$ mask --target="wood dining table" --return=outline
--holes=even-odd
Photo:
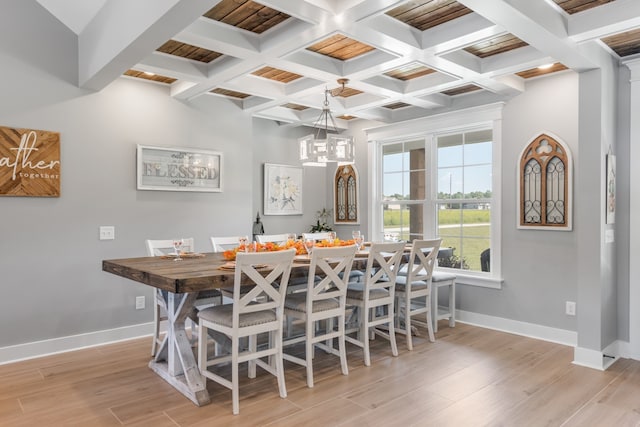
[[[186,257],[176,262],[172,257],[145,257],[103,260],[102,270],[167,292],[158,292],[158,298],[162,298],[167,308],[168,323],[166,336],[156,355],[148,364],[151,369],[194,403],[199,406],[208,404],[210,399],[204,378],[200,373],[195,355],[185,327],[186,318],[191,318],[197,323],[195,304],[199,295],[219,289],[233,287],[235,270],[222,268],[228,263],[221,253],[204,253]],[[291,278],[309,276],[309,262],[302,256],[296,256],[291,272]],[[353,270],[362,270],[366,268],[366,250],[354,259]],[[267,265],[263,270],[265,275],[271,270]]]

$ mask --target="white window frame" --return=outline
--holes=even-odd
[[[368,188],[370,196],[368,218],[369,227],[368,234],[374,240],[382,240],[381,232],[383,219],[378,208],[382,203],[382,183],[379,178],[382,171],[382,163],[381,146],[388,143],[406,141],[413,139],[425,138],[425,147],[428,154],[427,188],[430,193],[424,208],[425,237],[430,229],[434,236],[436,232],[435,207],[435,197],[437,193],[437,171],[432,160],[436,149],[434,144],[438,135],[476,130],[480,128],[491,129],[493,133],[492,171],[491,228],[490,236],[491,246],[491,265],[490,272],[479,272],[456,269],[442,269],[453,271],[457,276],[457,283],[468,285],[500,289],[503,282],[501,264],[501,227],[502,149],[502,109],[505,103],[498,103],[389,125],[366,130],[369,147],[368,154],[371,167],[369,171]]]

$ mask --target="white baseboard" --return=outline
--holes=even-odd
[[[530,323],[465,311],[456,310],[456,321],[482,327],[575,347],[573,363],[601,370],[605,369],[620,357],[628,357],[629,347],[628,343],[617,341],[601,352],[577,347],[577,332],[548,327]],[[70,351],[148,336],[152,336],[153,322],[107,330],[4,347],[0,347],[0,365]],[[603,355],[614,356],[612,358]]]
[[[577,332],[555,328],[519,321],[476,313],[460,310],[456,310],[456,321],[482,327],[515,334],[574,347],[577,345]]]
[[[5,347],[0,347],[0,365],[44,356],[108,344],[115,342],[128,340],[146,336],[151,336],[153,332],[153,322],[77,335],[45,340]]]
[[[580,347],[576,347],[574,351],[574,364],[591,368],[603,371],[607,369],[617,360],[621,357],[624,357],[625,347],[625,342],[617,340],[601,351],[593,350]]]

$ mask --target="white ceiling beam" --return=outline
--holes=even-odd
[[[576,71],[582,71],[598,67],[598,59],[592,56],[587,56],[580,52],[575,42],[568,38],[567,25],[563,15],[545,2],[532,2],[528,0],[496,0],[489,2],[485,0],[459,0],[460,3],[472,9],[479,14],[502,27],[507,31],[539,50],[546,53]]]
[[[332,12],[318,4],[312,4],[312,2],[297,0],[299,1],[283,0],[258,0],[259,3],[276,10],[281,11],[295,18],[309,23],[318,24],[329,19],[333,16]]]
[[[604,37],[609,35],[634,29],[640,26],[640,2],[636,0],[616,0],[616,1],[604,4],[596,8],[589,9],[579,13],[570,16],[568,23],[569,37],[574,41],[579,42]]]
[[[136,64],[136,69],[140,71],[152,72],[156,74],[193,82],[203,82],[208,76],[208,68],[207,64],[191,60],[186,61],[178,57],[155,51],[143,60]]]
[[[106,3],[80,34],[78,39],[79,49],[78,82],[80,87],[100,90],[117,78],[125,71],[133,66],[157,48],[216,4],[216,1],[206,0],[138,0],[134,1],[122,0],[114,0]]]

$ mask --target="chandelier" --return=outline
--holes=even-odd
[[[333,97],[337,96],[345,90],[345,85],[349,79],[339,79],[337,82],[343,86],[335,93],[330,90],[325,88],[325,98],[321,114],[315,122],[313,126],[317,129],[315,135],[311,134],[298,139],[300,160],[304,166],[325,166],[330,162],[336,162],[340,164],[349,164],[354,163],[355,150],[353,137],[349,136],[342,136],[338,134],[338,129],[331,114],[329,104],[329,94]],[[321,137],[324,131],[324,138]]]

